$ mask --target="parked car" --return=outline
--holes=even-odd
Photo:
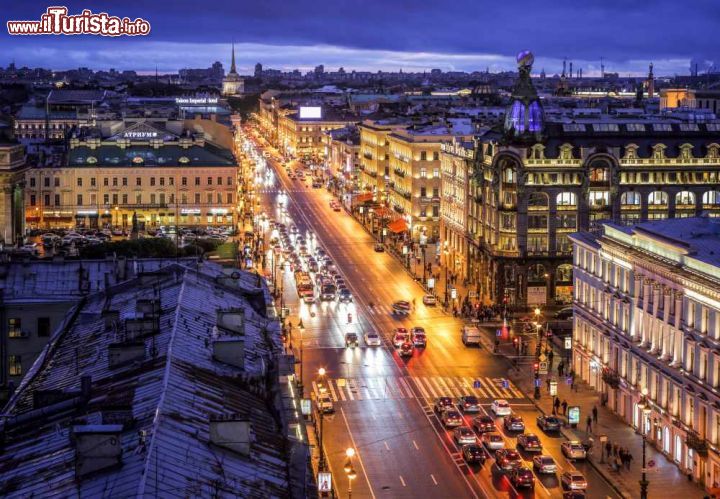
[[[430,294],[425,294],[427,295],[424,295],[422,300],[424,305],[429,306],[435,306],[437,302],[436,297]]]
[[[546,432],[555,431],[559,431],[562,425],[562,423],[560,419],[554,416],[549,416],[541,415],[536,418],[536,422],[539,428]]]
[[[580,441],[572,440],[574,441],[566,441],[562,442],[561,447],[562,454],[566,457],[572,459],[585,459],[587,455],[585,448]]]
[[[383,244],[381,243],[376,243],[374,246],[374,251],[377,252],[384,252],[385,250],[385,248]]]
[[[572,471],[566,471],[562,473],[561,478],[561,485],[564,490],[587,490],[587,482],[583,474],[578,471],[574,470]]]

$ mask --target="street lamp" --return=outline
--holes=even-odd
[[[643,435],[642,450],[642,476],[639,481],[640,487],[640,499],[648,499],[648,487],[649,483],[647,479],[646,471],[646,435]]]
[[[357,476],[352,464],[352,458],[355,454],[355,450],[352,448],[348,448],[346,451],[347,460],[344,466],[344,470],[348,477],[348,499],[352,498],[352,482]]]
[[[319,404],[318,409],[320,420],[319,442],[320,452],[319,469],[324,471],[324,459],[323,436],[323,420],[324,410],[321,404]],[[319,377],[318,386],[319,391],[325,390],[323,382],[326,371],[324,368],[319,368],[318,373]]]
[[[300,384],[302,393],[304,394],[303,381],[303,339],[304,329],[305,329],[301,318],[298,326],[300,333]],[[325,370],[321,368],[322,373],[321,376],[324,376]]]
[[[448,282],[448,256],[449,252],[447,248],[447,241],[445,241],[445,248],[443,252],[445,256],[445,297],[444,301],[446,306],[448,305],[448,293],[449,289]]]

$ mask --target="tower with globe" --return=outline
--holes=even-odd
[[[535,56],[528,50],[522,50],[516,57],[519,75],[512,94],[512,100],[506,112],[504,127],[506,135],[513,139],[537,139],[542,132],[544,119],[542,106],[536,90],[533,85],[530,75]]]

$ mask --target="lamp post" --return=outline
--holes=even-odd
[[[352,464],[352,458],[355,454],[355,450],[352,448],[347,448],[346,451],[347,460],[344,466],[344,470],[348,477],[348,499],[351,499],[352,495],[352,482],[357,476]]]
[[[319,465],[319,470],[324,470],[325,461],[324,457],[323,438],[323,419],[324,411],[321,405],[319,405],[320,426],[319,437],[320,454]],[[325,368],[320,368],[318,371],[319,378],[318,385],[319,390],[325,389],[323,383],[326,372]]]
[[[300,384],[301,394],[304,395],[303,372],[303,342],[304,326],[301,318],[298,326],[300,333]],[[323,371],[324,374],[324,368]]]
[[[538,356],[542,351],[542,337],[540,333],[540,326],[541,328],[540,319],[541,310],[538,306],[534,310],[535,322],[537,338],[538,346],[537,345]]]
[[[447,248],[447,242],[446,240],[444,244],[445,246],[445,250],[444,248],[443,252],[445,259],[445,270],[444,268],[445,274],[445,297],[444,299],[446,307],[448,304],[449,287],[448,282],[448,256],[449,252]]]

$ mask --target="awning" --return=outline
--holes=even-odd
[[[388,224],[388,229],[393,232],[398,233],[404,232],[408,230],[407,224],[405,220],[400,218]]]
[[[363,193],[365,194],[360,194],[355,197],[354,202],[357,203],[363,203],[367,202],[372,201],[373,197],[373,193]]]
[[[375,216],[381,218],[385,218],[389,217],[391,212],[387,208],[383,207],[379,207],[374,210]]]

